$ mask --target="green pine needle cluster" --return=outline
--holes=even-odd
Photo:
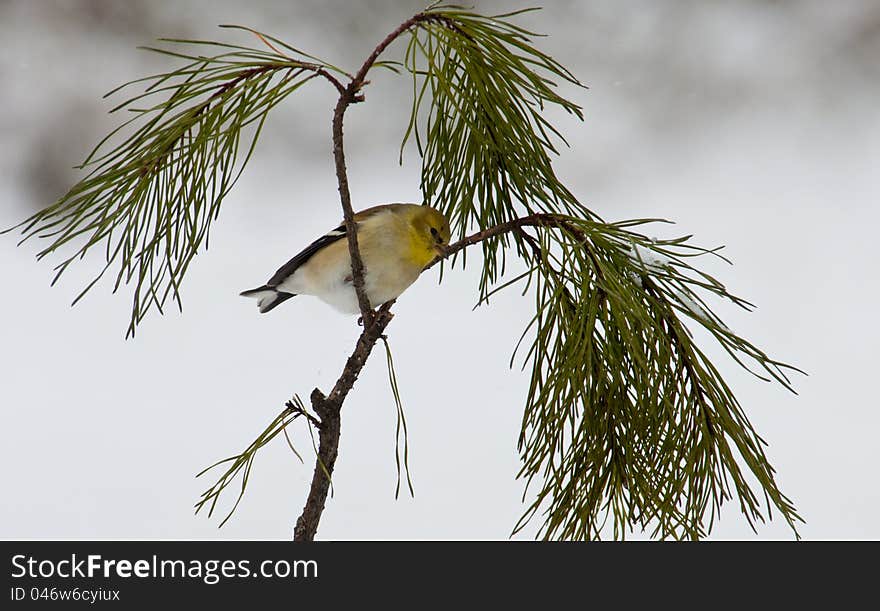
[[[404,143],[413,136],[422,157],[422,186],[426,201],[445,211],[461,238],[471,226],[483,230],[529,215],[547,215],[536,235],[521,227],[481,242],[483,251],[480,304],[496,291],[527,277],[536,297],[536,314],[521,338],[533,337],[526,359],[532,370],[519,445],[524,465],[520,475],[538,489],[533,502],[513,531],[520,531],[536,514],[541,516],[540,534],[545,538],[586,539],[601,536],[610,516],[612,536],[623,537],[635,527],[661,537],[698,538],[708,534],[724,500],[735,499],[750,524],[763,519],[761,496],[766,500],[767,516],[774,505],[793,528],[800,519],[790,501],[778,490],[760,438],[715,366],[697,346],[683,319],[688,318],[705,328],[742,367],[752,361],[762,373],[791,389],[783,370],[792,368],[771,358],[724,326],[701,297],[708,293],[747,307],[748,303],[728,293],[722,284],[686,263],[686,258],[710,252],[689,245],[688,238],[660,243],[626,229],[650,220],[606,223],[580,203],[555,175],[551,159],[563,137],[544,117],[546,108],[556,106],[582,119],[581,108],[557,93],[558,84],[581,85],[566,69],[531,45],[532,34],[509,20],[527,11],[487,17],[455,7],[437,7],[411,36],[403,64],[413,77],[413,108]],[[530,270],[512,280],[501,281],[509,239]],[[756,493],[742,467],[746,467],[762,491]]]
[[[775,506],[793,529],[800,519],[789,499],[778,489],[761,440],[717,368],[695,342],[686,322],[703,327],[736,361],[763,379],[773,379],[790,389],[785,372],[790,367],[771,358],[729,329],[708,307],[700,294],[727,299],[747,309],[748,303],[730,294],[721,283],[691,266],[687,259],[711,252],[692,247],[687,240],[656,241],[627,228],[649,222],[604,223],[567,218],[553,228],[542,228],[537,236],[535,259],[541,259],[527,278],[534,283],[536,313],[524,335],[532,338],[524,359],[531,367],[531,379],[519,446],[524,463],[520,475],[538,488],[533,502],[515,530],[521,529],[534,515],[540,515],[543,538],[590,539],[609,532],[617,539],[636,529],[664,538],[701,538],[709,533],[724,501],[734,500],[751,525],[764,520],[763,496],[768,516]]]
[[[195,514],[207,507],[208,517],[212,516],[222,495],[236,480],[240,481],[236,500],[219,525],[221,527],[231,518],[244,496],[258,451],[283,432],[291,452],[303,463],[302,457],[292,443],[286,429],[292,423],[301,416],[305,417],[310,435],[314,446],[314,435],[312,429],[314,417],[309,414],[299,396],[295,395],[291,401],[287,402],[285,409],[280,412],[256,439],[241,453],[218,461],[199,472],[195,477],[200,477],[224,465],[226,469],[222,471],[217,481],[204,491],[195,506]]]
[[[203,244],[207,247],[211,224],[219,214],[221,203],[235,183],[251,155],[269,111],[323,69],[334,70],[331,66],[316,64],[292,48],[284,47],[303,59],[284,56],[270,40],[282,47],[280,41],[258,34],[273,51],[266,51],[217,42],[167,39],[163,42],[203,49],[221,48],[223,52],[212,55],[155,48],[147,49],[186,61],[184,65],[170,72],[127,83],[107,96],[133,85],[144,86],[144,91],[120,103],[111,112],[127,111],[133,115],[99,143],[79,167],[89,173],[57,201],[19,224],[25,240],[35,237],[51,240],[38,254],[38,259],[57,253],[62,256],[53,283],[76,261],[93,248],[103,250],[104,268],[76,297],[75,304],[112,268],[115,292],[124,284],[133,284],[132,313],[127,335],[133,335],[138,324],[153,307],[161,313],[170,299],[182,308],[180,288],[189,265]]]
[[[556,106],[582,120],[582,110],[577,104],[562,97],[557,90],[559,84],[581,86],[577,79],[557,62],[531,45],[530,38],[535,35],[510,20],[533,9],[487,17],[455,7],[438,7],[428,12],[432,17],[412,30],[403,64],[413,77],[413,106],[402,147],[412,137],[422,157],[422,190],[426,201],[446,213],[457,236],[462,239],[471,228],[486,229],[534,212],[562,213],[592,219],[592,215],[555,176],[550,155],[557,153],[556,142],[566,143],[561,133],[545,118],[547,107]],[[482,297],[503,271],[511,234],[505,234],[483,241],[483,275],[480,288]],[[516,234],[511,235],[521,254],[522,245]]]

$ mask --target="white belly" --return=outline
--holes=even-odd
[[[291,276],[279,285],[278,289],[300,295],[313,295],[342,312],[349,314],[357,314],[361,312],[351,278],[351,271],[347,240],[343,239],[334,243],[315,255]],[[383,303],[396,298],[418,278],[420,270],[393,258],[389,259],[386,252],[380,265],[369,257],[364,257],[365,275],[365,288],[372,307],[377,307]]]

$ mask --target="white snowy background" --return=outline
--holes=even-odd
[[[542,12],[523,18],[524,25],[550,35],[539,43],[591,88],[565,90],[587,111],[585,123],[559,118],[570,143],[555,166],[574,192],[607,220],[663,216],[704,245],[726,244],[732,267],[706,260],[709,269],[759,308],[751,314],[720,306],[728,324],[774,355],[810,372],[794,379],[798,397],[748,376],[709,345],[768,448],[781,487],[806,518],[800,532],[808,539],[880,538],[876,383],[878,333],[876,277],[880,147],[880,4],[872,0],[711,2],[604,1],[546,2]],[[36,244],[16,248],[14,236],[0,236],[0,465],[0,538],[288,538],[305,498],[313,464],[300,465],[280,438],[259,454],[246,497],[226,527],[193,512],[192,505],[209,482],[193,478],[202,467],[245,448],[293,394],[332,386],[359,332],[353,321],[308,298],[297,298],[265,317],[236,293],[264,281],[279,265],[341,218],[330,152],[331,90],[315,82],[276,110],[246,173],[223,207],[208,252],[198,255],[185,282],[183,313],[149,317],[133,340],[123,341],[131,296],[101,284],[73,310],[68,304],[99,263],[87,260],[51,289],[51,262],[35,263]],[[523,509],[516,442],[528,378],[506,364],[533,302],[512,290],[475,311],[477,268],[447,275],[441,286],[433,269],[400,299],[389,332],[408,420],[415,498],[394,499],[394,407],[380,346],[345,404],[340,456],[319,536],[325,539],[506,539]],[[121,82],[170,67],[170,60],[134,49],[161,36],[236,39],[213,26],[230,22],[254,27],[352,69],[389,30],[422,6],[419,2],[215,1],[6,0],[0,3],[0,227],[8,227],[57,197],[77,178],[71,168],[116,121],[100,96]],[[364,103],[352,108],[346,118],[348,166],[356,209],[386,201],[420,201],[417,163],[396,164],[408,100],[407,79],[378,71]],[[723,539],[791,538],[790,530],[777,519],[752,531],[731,503],[712,535]],[[529,5],[513,1],[476,3],[478,10],[492,12]],[[298,426],[293,439],[309,458],[309,439]]]

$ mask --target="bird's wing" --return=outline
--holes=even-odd
[[[269,287],[275,287],[279,285],[292,275],[315,254],[325,247],[347,236],[346,228],[344,222],[337,227],[316,240],[278,269],[265,285]],[[355,222],[360,222],[382,211],[387,206],[377,206],[362,211],[354,215]]]
[[[293,274],[298,268],[304,264],[316,253],[323,248],[343,238],[347,235],[344,223],[316,240],[278,269],[266,284],[270,287],[276,287]]]

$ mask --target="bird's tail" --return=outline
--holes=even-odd
[[[258,307],[261,313],[265,313],[271,310],[278,305],[286,300],[295,296],[295,294],[281,291],[267,285],[241,292],[240,295],[246,297],[256,298]]]

